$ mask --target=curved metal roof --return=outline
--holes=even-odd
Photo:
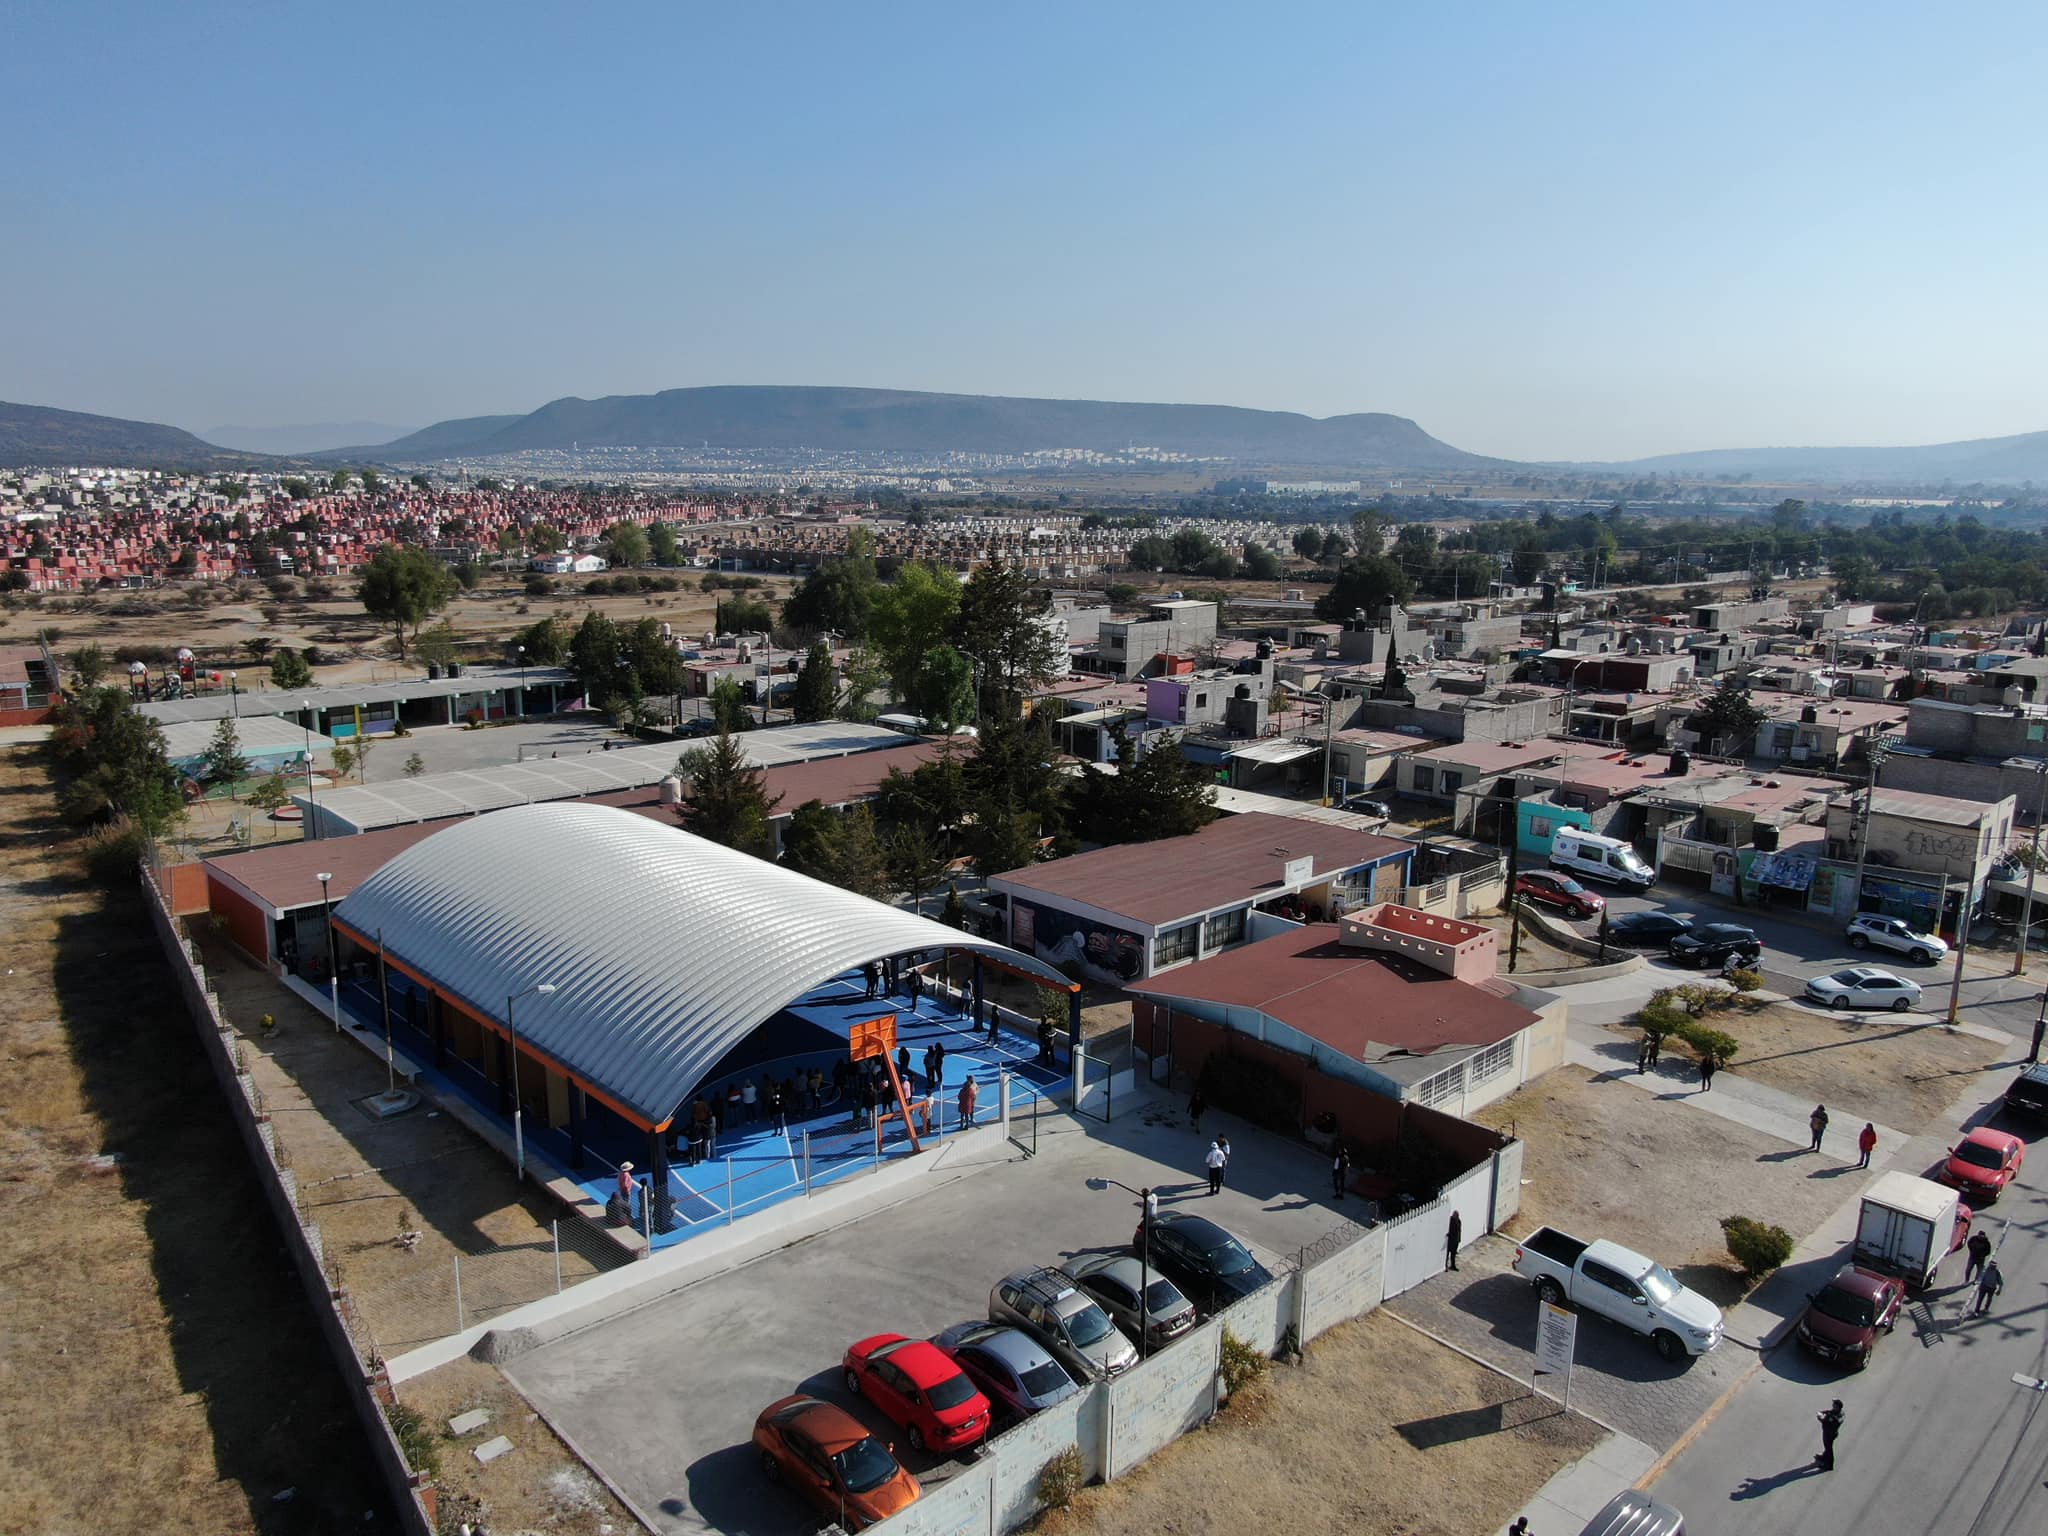
[[[396,856],[337,905],[336,919],[358,935],[383,935],[393,958],[456,996],[483,1017],[502,1022],[507,997],[552,981],[555,993],[521,998],[515,1007],[518,1036],[613,1101],[658,1125],[731,1047],[780,1009],[836,975],[885,956],[942,948],[983,952],[1066,988],[1066,979],[1042,963],[1006,947],[828,885],[625,810],[590,803],[514,807],[452,825]]]

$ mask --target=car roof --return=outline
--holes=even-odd
[[[1128,1254],[1116,1253],[1096,1256],[1076,1263],[1066,1271],[1077,1281],[1091,1276],[1108,1274],[1123,1281],[1135,1291],[1143,1267],[1138,1259]]]
[[[1713,935],[1719,937],[1738,935],[1751,938],[1756,937],[1753,930],[1744,926],[1730,923],[1712,923],[1698,926],[1692,930],[1695,935]]]
[[[1008,1274],[997,1285],[1011,1285],[1037,1293],[1044,1300],[1057,1300],[1059,1296],[1074,1290],[1071,1278],[1058,1269],[1046,1266],[1038,1266]]]
[[[1206,1218],[1191,1213],[1164,1211],[1154,1218],[1154,1224],[1167,1226],[1186,1236],[1194,1245],[1206,1251],[1236,1240],[1232,1234]]]
[[[2002,1151],[2021,1142],[2021,1138],[2010,1133],[1999,1131],[1987,1126],[1978,1126],[1970,1130],[1962,1137],[1961,1141],[1985,1146]]]
[[[1030,1370],[1049,1364],[1057,1364],[1038,1341],[1019,1329],[1007,1326],[998,1326],[963,1341],[1002,1361],[1019,1376]]]
[[[867,1428],[841,1407],[799,1394],[770,1405],[761,1415],[799,1428],[828,1455],[834,1455],[871,1437]]]
[[[1860,1266],[1851,1264],[1842,1266],[1830,1280],[1830,1287],[1876,1302],[1894,1283],[1890,1277]]]
[[[870,1359],[886,1359],[901,1370],[919,1387],[928,1387],[950,1379],[960,1374],[958,1365],[934,1344],[922,1339],[900,1339],[880,1348],[871,1355]]]

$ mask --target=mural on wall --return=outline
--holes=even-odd
[[[1134,980],[1144,969],[1145,944],[1140,936],[1115,927],[1055,909],[1041,908],[1021,901],[1013,903],[1011,943],[1070,975],[1076,968],[1092,979],[1114,985]]]

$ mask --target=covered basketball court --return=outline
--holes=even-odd
[[[619,1220],[620,1168],[631,1163],[625,1217],[659,1247],[961,1130],[960,1087],[974,1080],[981,1124],[997,1113],[1005,1078],[1012,1094],[1059,1092],[1064,1074],[1036,1063],[1036,1044],[977,1027],[983,973],[1010,970],[1079,999],[1070,982],[1039,960],[608,806],[560,804],[507,809],[441,830],[401,853],[351,892],[333,913],[337,941],[345,946],[343,1007],[422,1064],[429,1087],[458,1093],[512,1130],[516,1157],[546,1179],[567,1180]],[[909,1073],[878,1072],[879,1113],[861,1113],[860,1074],[879,1045],[908,1050]],[[788,1084],[781,1117],[771,1112],[769,1083]],[[946,992],[928,978],[950,967],[963,984]],[[932,1043],[946,1048],[937,1082],[926,1071]],[[751,1082],[753,1105],[728,1101]],[[691,1128],[704,1117],[714,1121],[708,1138]]]

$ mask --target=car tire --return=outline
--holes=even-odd
[[[1893,1012],[1902,1013],[1910,1011],[1911,1005],[1910,1000],[1904,997],[1898,997],[1891,1006]]]
[[[925,1439],[919,1426],[914,1423],[906,1427],[906,1438],[912,1450],[921,1454],[925,1453],[926,1447]]]
[[[1917,948],[1911,951],[1910,958],[1913,963],[1924,966],[1934,964],[1934,957],[1930,952],[1921,948]]]
[[[851,1395],[857,1398],[863,1396],[859,1376],[852,1368],[848,1367],[844,1370],[843,1377],[846,1388]]]
[[[1828,1006],[1835,1010],[1845,1010],[1849,1004],[1849,998],[1839,995],[1829,999]]]
[[[1869,947],[1869,940],[1866,934],[1859,931],[1851,934],[1849,941],[1853,949],[1864,950]]]
[[[1683,1343],[1677,1335],[1667,1330],[1660,1329],[1653,1334],[1652,1341],[1660,1357],[1668,1363],[1675,1363],[1685,1358],[1686,1352]]]
[[[783,1479],[783,1470],[779,1461],[769,1451],[763,1450],[758,1453],[764,1478],[769,1482],[779,1484]]]
[[[1536,1282],[1535,1291],[1539,1300],[1554,1305],[1562,1305],[1565,1300],[1565,1293],[1561,1283],[1552,1277],[1543,1277]]]

